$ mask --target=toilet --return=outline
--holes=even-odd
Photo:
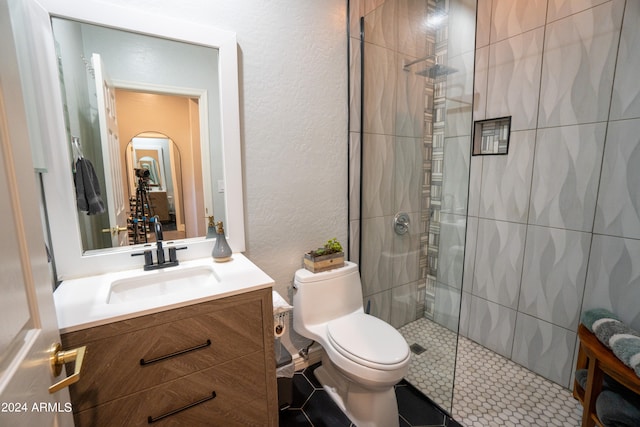
[[[323,347],[322,364],[314,372],[315,376],[335,402],[357,427],[395,427],[399,425],[398,411],[394,385],[406,375],[410,359],[410,350],[402,335],[389,324],[373,316],[364,313],[360,276],[356,264],[347,261],[343,267],[316,274],[302,268],[295,273],[293,303],[293,328],[299,334],[317,342]]]

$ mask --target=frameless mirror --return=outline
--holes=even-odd
[[[129,255],[140,248],[129,237],[129,225],[135,214],[135,196],[131,192],[131,172],[126,156],[128,144],[135,137],[153,132],[170,139],[180,152],[180,177],[166,171],[172,167],[163,150],[156,149],[138,157],[136,162],[155,176],[148,190],[154,200],[150,203],[176,232],[182,232],[189,250],[182,253],[183,259],[207,256],[213,243],[205,240],[207,215],[214,215],[217,220],[224,220],[228,243],[236,253],[245,250],[239,114],[237,47],[235,33],[98,1],[27,0],[32,21],[31,25],[38,66],[30,70],[43,83],[39,102],[42,106],[42,136],[51,142],[43,145],[47,172],[43,177],[44,194],[58,280],[137,266],[140,261]],[[90,215],[78,211],[72,171],[78,152],[92,164],[98,178],[99,192],[104,198],[105,212]],[[183,105],[186,119],[168,128],[169,118],[177,113],[161,111],[159,97],[172,98],[168,101]],[[128,107],[119,101],[133,95],[134,99]],[[182,200],[174,198],[179,180]],[[73,137],[77,137],[79,150],[72,150]],[[173,195],[169,194],[169,177],[173,180]],[[144,104],[149,108],[149,113],[142,114]]]

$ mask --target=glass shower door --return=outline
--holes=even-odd
[[[350,6],[350,209],[351,259],[360,263],[365,307],[370,313],[390,323],[404,335],[414,352],[407,380],[446,410],[451,411],[463,273],[471,140],[476,0],[390,0],[373,2],[352,0]]]

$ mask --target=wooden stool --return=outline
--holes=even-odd
[[[578,334],[580,341],[576,370],[588,369],[588,374],[586,387],[584,391],[575,379],[573,396],[580,401],[583,407],[582,427],[603,426],[596,414],[596,400],[602,389],[603,379],[605,373],[623,386],[640,395],[640,379],[633,370],[628,367],[619,359],[615,356],[613,352],[599,341],[595,335],[587,329],[584,325],[580,324],[578,330]]]

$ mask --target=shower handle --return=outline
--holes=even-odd
[[[395,215],[394,220],[394,230],[396,234],[400,235],[404,235],[409,231],[410,219],[407,213],[402,212]]]

